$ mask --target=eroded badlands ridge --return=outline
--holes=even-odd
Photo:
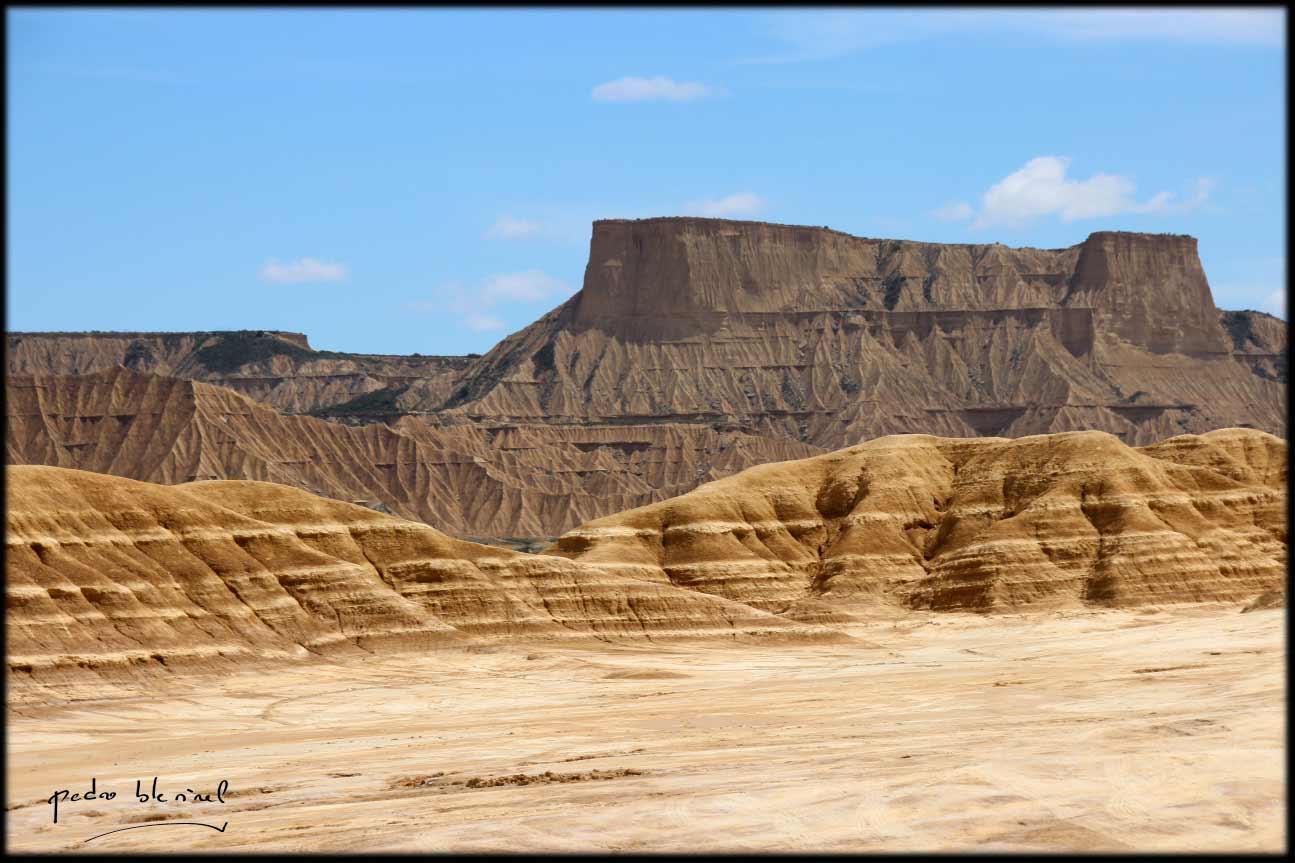
[[[595,222],[584,288],[563,306],[506,340],[463,371],[458,387],[437,414],[445,421],[458,414],[496,422],[576,422],[627,416],[729,423],[765,436],[788,438],[830,449],[888,433],[1016,436],[1096,428],[1138,445],[1176,434],[1245,425],[1284,435],[1285,337],[1281,323],[1253,311],[1219,315],[1191,237],[1102,232],[1069,249],[1047,250],[864,239],[824,229],[700,219]]]
[[[376,402],[371,393],[406,386],[416,381],[428,392],[447,391],[456,374],[472,362],[472,357],[373,355],[314,350],[304,334],[275,331],[219,331],[184,333],[8,333],[8,369],[10,374],[77,376],[122,366],[136,372],[219,384],[287,413],[309,413],[322,407],[348,405],[360,407]]]
[[[429,527],[272,483],[223,481],[164,486],[76,470],[31,466],[7,468],[6,582],[9,668],[19,682],[54,683],[92,671],[110,677],[166,669],[223,667],[255,660],[278,660],[502,639],[716,637],[840,638],[834,632],[790,621],[736,602],[676,587],[663,578],[644,580],[552,556],[527,555],[453,539]]]
[[[1248,599],[1284,584],[1287,540],[1285,513],[1287,457],[1286,441],[1256,430],[1226,429],[1132,449],[1104,432],[1074,432],[1017,439],[945,439],[924,435],[891,436],[811,459],[759,466],[666,501],[591,522],[560,537],[554,553],[636,577],[658,579],[802,619],[830,621],[841,608],[1015,609],[1043,604],[1123,605]]]
[[[9,334],[10,401],[26,406],[10,413],[10,459],[108,471],[140,479],[175,483],[196,476],[273,479],[347,500],[375,499],[391,510],[465,536],[554,536],[590,518],[661,499],[766,460],[803,457],[895,433],[1012,437],[1084,429],[1104,430],[1133,445],[1235,425],[1285,435],[1286,327],[1260,312],[1216,310],[1191,236],[1099,232],[1070,248],[1049,250],[868,239],[819,228],[692,218],[595,221],[584,285],[570,300],[480,357],[393,357],[313,351],[303,336],[287,333],[113,334]],[[306,424],[284,426],[258,440],[251,459],[235,444],[208,449],[202,471],[166,473],[133,453],[166,448],[181,419],[147,419],[116,398],[116,426],[135,425],[135,449],[106,461],[90,455],[117,434],[90,412],[79,422],[80,404],[112,402],[119,384],[109,371],[119,363],[139,373],[217,383],[276,408],[356,425],[387,424],[410,453],[428,439],[460,479],[437,479],[445,470],[412,468],[388,448],[318,442],[348,437]],[[319,446],[317,465],[301,460]]]
[[[10,671],[22,682],[55,684],[91,672],[110,677],[167,670],[503,639],[713,637],[843,638],[832,626],[871,612],[999,610],[1082,604],[1126,605],[1249,600],[1284,584],[1286,443],[1261,431],[1229,429],[1134,449],[1099,431],[1007,440],[893,436],[814,458],[758,466],[666,501],[591,522],[563,536],[549,554],[527,555],[450,538],[430,527],[272,483],[212,480],[165,487],[91,472],[39,466],[8,467],[6,552]]]
[[[303,416],[287,416],[222,387],[114,367],[82,376],[10,376],[7,382],[7,464],[39,464],[101,472],[167,484],[230,478],[277,482],[428,523],[458,536],[551,537],[586,520],[688,491],[699,482],[720,478],[753,464],[814,455],[820,450],[797,442],[702,426],[594,424],[553,428],[491,428],[477,424],[438,429],[412,418],[355,426]]]

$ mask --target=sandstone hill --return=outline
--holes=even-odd
[[[1076,432],[1016,439],[952,439],[921,435],[890,436],[822,456],[758,466],[668,500],[600,519],[565,534],[547,554],[523,554],[451,538],[430,527],[271,482],[209,480],[164,486],[85,471],[35,465],[7,467],[6,575],[9,672],[18,683],[56,686],[92,675],[114,680],[167,671],[219,669],[247,663],[521,639],[754,638],[834,640],[846,637],[838,625],[872,612],[1017,610],[1085,604],[1128,605],[1248,600],[1283,587],[1286,561],[1286,442],[1258,430],[1228,429],[1132,449],[1104,432]]]
[[[429,527],[276,484],[245,481],[196,482],[170,487],[53,466],[7,468],[6,582],[9,671],[19,683],[54,684],[92,672],[111,679],[164,670],[222,668],[259,660],[280,660],[504,639],[714,637],[842,638],[830,631],[789,621],[729,600],[676,587],[665,579],[643,580],[552,556],[528,555],[453,539]]]
[[[794,442],[699,426],[665,425],[617,426],[610,424],[532,429],[464,425],[440,430],[412,418],[354,426],[303,416],[287,416],[223,387],[132,371],[118,366],[81,376],[11,375],[7,382],[7,464],[37,464],[86,470],[167,484],[214,479],[247,479],[280,483],[431,524],[462,537],[551,537],[586,520],[676,494],[754,464],[816,454],[818,449]]]
[[[397,357],[313,351],[303,335],[287,333],[9,333],[10,417],[10,460],[100,470],[163,483],[199,477],[270,479],[346,500],[367,500],[466,537],[552,537],[588,519],[656,501],[761,462],[820,454],[885,434],[922,433],[953,437],[1010,437],[1088,429],[1107,431],[1131,446],[1222,427],[1249,427],[1285,437],[1287,348],[1285,323],[1259,312],[1217,310],[1191,236],[1099,232],[1070,248],[1051,250],[869,239],[820,228],[694,218],[595,221],[583,290],[482,357]],[[259,413],[255,445],[203,432],[203,453],[174,468],[160,467],[174,431],[192,423],[122,399],[117,366],[139,373],[229,387],[284,414],[307,414],[365,430],[358,436],[308,423],[279,424]],[[120,455],[110,445],[141,410],[146,415]],[[113,424],[80,413],[80,404],[113,404]],[[206,394],[173,399],[165,409],[184,412],[187,401],[224,398]]]
[[[1281,587],[1285,582],[1287,446],[1283,439],[1257,430],[1223,429],[1133,449],[1103,431],[1072,432],[1015,439],[951,439],[918,434],[886,437],[811,459],[758,466],[666,501],[597,520],[561,536],[552,553],[643,579],[659,579],[804,620],[832,621],[845,609],[994,610],[1046,605],[1118,605],[1245,600]]]

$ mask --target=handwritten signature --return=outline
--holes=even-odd
[[[204,793],[190,787],[168,794],[159,789],[159,778],[155,776],[146,790],[141,780],[135,780],[134,798],[137,803],[145,805],[187,803],[225,803],[229,788],[229,781],[222,778],[213,792]],[[52,808],[53,823],[59,823],[60,806],[87,801],[111,801],[117,799],[119,792],[99,789],[96,777],[92,777],[88,790],[74,792],[69,788],[55,790],[46,801]],[[119,832],[147,827],[168,826],[193,826],[204,827],[224,833],[229,824],[226,820],[220,827],[202,822],[156,821],[107,831],[89,838],[86,842]]]

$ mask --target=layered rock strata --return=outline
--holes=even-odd
[[[500,537],[549,537],[603,513],[639,506],[757,463],[816,454],[819,450],[798,443],[697,426],[643,424],[516,428],[467,425],[440,430],[410,417],[390,424],[347,425],[304,416],[287,416],[222,387],[114,368],[82,376],[10,376],[7,382],[6,458],[8,464],[44,464],[171,484],[210,479],[248,479],[281,483],[349,502],[359,502],[463,536]]]
[[[848,606],[949,610],[1002,610],[1044,605],[1105,605],[1244,600],[1285,584],[1287,444],[1277,437],[1255,430],[1223,429],[1134,449],[1103,432],[1075,432],[1015,439],[952,439],[921,435],[890,436],[810,459],[759,466],[698,488],[686,495],[591,522],[562,536],[551,553],[646,579],[655,579],[809,620]]]
[[[831,449],[879,435],[916,432],[955,436],[1016,436],[1080,429],[1105,430],[1134,445],[1181,433],[1242,425],[1285,434],[1285,326],[1265,314],[1216,310],[1192,237],[1101,232],[1072,248],[1049,250],[864,239],[824,229],[705,219],[596,221],[583,289],[558,309],[506,340],[466,369],[437,418],[520,423],[588,422],[612,417],[726,423],[763,436],[788,438]]]
[[[447,394],[456,375],[471,363],[472,357],[356,354],[314,350],[304,334],[273,331],[236,331],[181,333],[34,333],[20,332],[7,334],[9,374],[79,376],[122,366],[134,371],[221,385],[287,413],[311,413],[325,407],[334,407],[339,415],[382,409],[385,393],[418,382],[423,392]]]
[[[11,416],[10,455],[18,461],[81,467],[166,483],[201,477],[272,479],[347,500],[363,499],[466,537],[552,537],[585,520],[665,498],[763,461],[811,456],[887,434],[924,433],[950,437],[1015,437],[1078,430],[1104,430],[1132,446],[1223,427],[1248,427],[1286,435],[1286,324],[1261,312],[1216,310],[1193,237],[1099,231],[1076,246],[1052,250],[859,238],[823,228],[692,218],[595,221],[583,288],[573,298],[480,357],[393,357],[313,351],[303,335],[276,332],[168,334],[9,334],[10,397],[27,406]],[[134,445],[118,457],[93,457],[96,416],[77,424],[78,399],[100,403],[118,364],[140,373],[218,384],[277,409],[366,429],[358,438],[309,424],[276,426],[274,434],[251,433],[253,456],[235,444],[205,445],[205,456],[170,472],[131,455],[135,450],[164,452],[184,417],[142,421]],[[79,392],[32,404],[30,389]],[[161,438],[146,443],[141,430],[151,424]],[[119,425],[132,409],[117,399]]]
[[[830,631],[789,621],[733,601],[550,556],[527,555],[453,539],[429,527],[276,484],[244,481],[202,482],[164,486],[76,470],[26,466],[7,469],[6,583],[9,672],[20,683],[53,684],[91,672],[117,678],[164,670],[232,668],[243,663],[463,644],[502,639],[728,637],[838,638]]]

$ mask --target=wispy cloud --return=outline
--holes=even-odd
[[[1135,40],[1278,46],[1284,43],[1285,9],[1171,9],[1073,10],[1030,13],[1023,26],[1070,40]]]
[[[1189,210],[1202,206],[1208,199],[1215,184],[1209,177],[1196,180],[1189,196],[1180,201],[1173,192],[1162,191],[1144,200],[1137,200],[1135,182],[1129,177],[1099,172],[1084,180],[1068,178],[1070,159],[1066,157],[1042,156],[1030,160],[1024,166],[993,185],[983,194],[979,211],[964,201],[949,202],[932,212],[932,217],[945,221],[964,221],[972,218],[971,228],[976,229],[999,226],[1022,227],[1046,216],[1055,216],[1064,222],[1103,217],[1126,213],[1151,213]]]
[[[512,241],[529,241],[586,247],[590,240],[592,223],[596,220],[611,218],[642,218],[676,211],[677,203],[671,207],[631,206],[622,202],[610,201],[556,202],[552,200],[511,201],[500,205],[501,209],[507,206],[507,214],[499,217],[482,234],[489,239]]]
[[[1283,319],[1287,319],[1287,295],[1285,289],[1278,289],[1271,292],[1265,299],[1263,303],[1263,310]]]
[[[260,276],[264,281],[282,284],[294,284],[341,281],[347,278],[348,270],[343,264],[323,261],[308,257],[304,257],[295,261],[281,262],[276,259],[270,259],[261,267]]]
[[[1179,206],[1180,209],[1194,209],[1207,203],[1210,195],[1218,183],[1213,178],[1202,177],[1197,179],[1193,185],[1193,191],[1190,197]]]
[[[690,201],[684,205],[684,210],[687,214],[719,218],[738,216],[753,216],[765,209],[766,201],[752,192],[742,192],[719,198]]]
[[[498,218],[485,233],[485,238],[498,239],[520,239],[531,238],[541,233],[543,226],[538,222],[530,220],[515,218],[509,215],[503,215]]]
[[[783,48],[772,55],[742,59],[736,63],[785,63],[833,59],[884,45],[917,41],[951,35],[988,35],[996,33],[1070,41],[1134,41],[1279,47],[1285,44],[1285,9],[1155,9],[987,10],[935,10],[915,12],[880,10],[783,12],[764,17],[761,28]]]
[[[1221,272],[1217,279],[1211,279],[1212,292],[1220,308],[1239,309],[1258,309],[1284,319],[1287,317],[1286,260],[1283,255],[1263,257],[1245,256],[1239,259],[1219,261],[1219,266],[1210,268]]]
[[[774,13],[764,18],[761,27],[769,37],[782,44],[782,49],[771,55],[738,59],[735,64],[780,64],[831,59],[881,45],[914,40],[938,33],[943,29],[937,22],[920,13],[809,11]]]
[[[443,284],[436,290],[434,298],[407,303],[406,308],[421,313],[439,315],[452,314],[457,316],[461,325],[475,332],[491,332],[505,329],[508,325],[497,309],[551,301],[568,297],[573,291],[567,283],[540,270],[532,270],[495,274],[472,287],[456,281]],[[532,312],[527,311],[528,320]]]
[[[471,314],[463,321],[467,327],[475,332],[482,332],[499,331],[504,329],[506,325],[501,319],[489,315]]]
[[[606,102],[678,101],[692,101],[726,94],[725,89],[697,82],[677,82],[666,76],[648,77],[624,77],[595,86],[590,94],[593,101]]]
[[[962,201],[956,201],[945,204],[932,212],[932,216],[941,221],[962,221],[974,217],[974,210],[969,203]]]

